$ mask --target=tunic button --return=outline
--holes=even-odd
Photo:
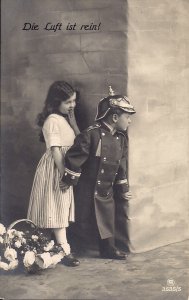
[[[103,174],[104,173],[104,169],[101,169],[101,173]]]
[[[67,176],[67,172],[66,171],[64,175]]]
[[[119,138],[120,137],[116,137],[117,141]]]
[[[102,132],[102,136],[105,136],[105,134],[106,133]]]
[[[100,180],[96,183],[101,184],[101,181]]]
[[[99,194],[97,193],[99,192],[95,191],[95,195]]]
[[[73,175],[72,174],[71,179],[75,179],[75,176]]]
[[[103,160],[106,161],[106,157],[104,157]]]

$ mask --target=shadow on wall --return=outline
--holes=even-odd
[[[20,114],[14,122],[14,126],[11,124],[2,125],[2,187],[1,198],[2,196],[1,210],[3,222],[7,225],[16,219],[26,217],[32,183],[35,170],[41,155],[43,146],[38,141],[38,132],[32,128],[26,117],[26,114],[28,110],[28,105],[25,105]]]
[[[81,131],[88,127],[92,122],[91,112],[89,112],[89,108],[85,105],[83,105],[82,101],[82,97],[80,92],[78,91],[76,91],[77,95],[77,104],[75,110],[75,115],[78,126],[80,130]]]

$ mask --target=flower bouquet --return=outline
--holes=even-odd
[[[0,223],[0,245],[1,249],[0,262],[0,268],[7,271],[17,268],[19,264],[23,264],[28,273],[32,274],[41,272],[42,270],[55,267],[57,263],[61,261],[65,254],[61,246],[54,243],[54,240],[49,240],[36,226],[33,222],[27,219],[22,219],[14,222],[6,229],[3,224]],[[19,231],[13,228],[14,226],[21,222],[26,222],[28,225],[29,223],[34,230]]]

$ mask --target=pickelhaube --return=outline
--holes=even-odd
[[[128,97],[120,95],[121,94],[115,94],[115,93],[110,85],[109,88],[109,96],[106,97],[100,100],[100,101],[97,108],[97,114],[95,118],[96,122],[97,121],[104,118],[110,110],[114,108],[118,108],[130,114],[132,114],[136,113],[135,109],[134,108],[130,103],[130,101],[128,98]]]

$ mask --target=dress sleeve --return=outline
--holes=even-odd
[[[49,148],[53,146],[62,146],[61,136],[60,132],[60,128],[58,123],[58,119],[56,117],[52,116],[52,117],[50,116],[45,122],[43,128],[43,132],[45,140],[48,149]]]

